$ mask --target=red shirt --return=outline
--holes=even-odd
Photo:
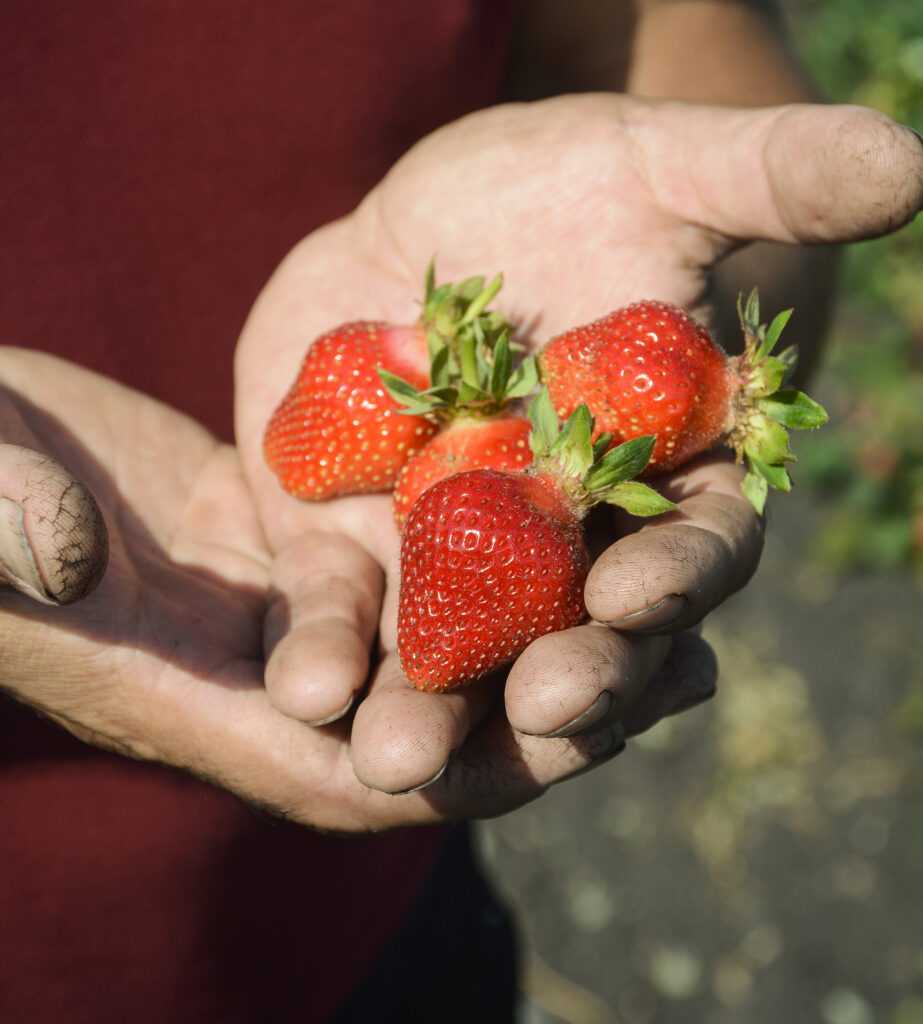
[[[148,0],[6,0],[0,7],[0,216],[5,244],[0,252],[0,341],[53,351],[168,401],[231,438],[231,353],[248,307],[280,258],[304,233],[349,211],[405,149],[436,126],[497,99],[509,36],[510,0],[247,2]],[[167,768],[132,762],[84,745],[22,707],[1,703],[0,716],[0,1020],[78,1024],[321,1020],[339,1003],[398,926],[438,848],[442,832],[426,829],[369,838],[335,839],[265,819],[229,795]]]

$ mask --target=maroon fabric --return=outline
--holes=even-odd
[[[283,254],[310,229],[349,211],[405,149],[441,123],[495,100],[505,55],[509,0],[416,0],[280,0],[264,4],[251,0],[92,0],[5,0],[0,6],[0,221],[6,243],[0,256],[0,339],[67,355],[187,409],[229,435],[232,347],[254,296]]]
[[[278,260],[306,231],[348,211],[408,146],[437,125],[495,100],[509,32],[509,3],[496,0],[280,2],[181,0],[6,0],[0,7],[0,214],[0,340],[55,352],[167,400],[231,437],[231,351],[250,303]],[[442,840],[439,829],[341,841],[266,820],[224,793],[168,769],[133,763],[84,746],[23,708],[0,704],[0,1020],[79,1024],[322,1020],[361,976],[401,919]]]

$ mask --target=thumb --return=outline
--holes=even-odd
[[[655,192],[674,215],[733,241],[765,240],[792,243],[842,243],[880,236],[901,228],[923,208],[923,143],[917,133],[874,110],[856,106],[802,104],[754,110],[698,107],[670,103],[657,105],[645,147]]]
[[[10,444],[0,444],[0,582],[41,603],[60,605],[77,601],[92,591],[103,576],[108,558],[108,538],[104,520],[92,494],[62,466],[51,458],[33,450]]]

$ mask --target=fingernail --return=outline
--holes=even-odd
[[[714,684],[710,684],[707,688],[704,687],[698,690],[693,689],[686,693],[674,704],[669,713],[672,714],[678,714],[691,709],[714,698],[717,692],[717,688]]]
[[[601,743],[600,748],[594,752],[591,760],[581,768],[560,781],[570,781],[597,768],[601,762],[609,761],[620,755],[627,748],[626,734],[622,723],[616,722],[605,729],[600,737],[593,737],[594,740],[600,739]]]
[[[18,503],[7,498],[0,498],[0,577],[17,590],[42,603],[52,605],[58,604],[49,594],[36,562],[25,530],[23,509]]]
[[[319,727],[331,724],[337,721],[346,715],[352,707],[356,699],[357,694],[354,692],[349,699],[345,706],[333,714],[323,719],[309,722],[307,724],[312,727]]]
[[[542,734],[546,738],[563,738],[572,736],[584,731],[602,719],[608,714],[613,702],[612,692],[603,690],[593,703],[582,713],[569,722],[550,733]]]
[[[391,795],[406,795],[420,791],[436,783],[444,774],[447,769],[449,762],[449,758],[432,778],[418,785],[405,790],[396,791]]]
[[[681,594],[670,594],[649,606],[623,616],[608,623],[615,628],[627,628],[634,632],[654,632],[662,629],[674,623],[685,613],[689,603],[685,595]]]

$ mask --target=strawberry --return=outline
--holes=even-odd
[[[796,352],[791,347],[775,357],[771,355],[792,311],[779,313],[768,327],[760,324],[758,296],[755,289],[746,302],[737,303],[746,345],[742,356],[729,358],[702,326],[679,308],[656,300],[637,302],[588,325],[572,329],[549,341],[539,356],[542,374],[559,415],[568,415],[581,401],[592,407],[599,430],[611,433],[615,443],[652,432],[658,438],[646,475],[669,471],[719,444],[727,444],[749,469],[742,490],[758,511],[762,512],[769,486],[787,492],[792,486],[785,464],[793,460],[786,429],[814,429],[827,421],[825,410],[805,394],[782,386],[795,366]]]
[[[443,692],[481,677],[515,658],[531,641],[544,634],[574,626],[584,619],[583,587],[590,564],[581,523],[589,508],[604,500],[638,515],[656,515],[675,507],[647,485],[631,481],[646,465],[656,439],[642,436],[608,451],[609,439],[605,434],[595,446],[590,442],[594,423],[585,405],[578,407],[561,430],[547,391],[543,390],[530,407],[532,466],[517,474],[482,468],[446,477],[423,492],[410,511],[402,540],[398,630],[398,649],[403,670],[415,688]]]
[[[395,518],[399,528],[417,497],[429,486],[448,475],[475,468],[490,468],[513,471],[523,469],[532,461],[528,445],[529,421],[509,414],[508,406],[511,401],[533,391],[538,380],[534,358],[525,358],[514,369],[513,348],[505,328],[495,337],[482,336],[477,332],[462,340],[453,352],[447,347],[434,354],[432,368],[433,386],[423,392],[384,370],[379,372],[385,386],[407,415],[422,414],[442,425],[443,429],[406,462],[397,480],[394,496]]]
[[[486,468],[513,472],[525,469],[533,461],[528,442],[530,423],[526,418],[508,415],[490,418],[459,416],[429,441],[405,463],[398,476],[394,492],[394,511],[397,524],[401,528],[412,506],[423,491],[445,477],[476,468]]]
[[[406,458],[422,447],[438,429],[437,423],[423,415],[399,416],[400,406],[383,386],[377,370],[384,367],[417,389],[430,387],[431,358],[444,351],[449,353],[477,332],[478,339],[492,339],[506,327],[500,318],[486,308],[503,284],[498,276],[488,286],[481,277],[436,287],[432,264],[427,272],[423,310],[418,324],[401,326],[374,321],[356,321],[336,327],[315,340],[309,348],[294,383],[273,414],[266,428],[263,444],[265,459],[286,491],[301,499],[317,501],[354,493],[389,490]]]

